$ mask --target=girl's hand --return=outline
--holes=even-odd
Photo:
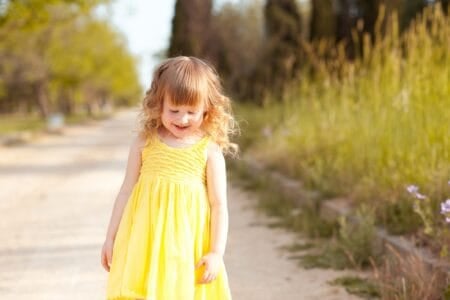
[[[209,252],[209,253],[202,257],[199,261],[196,266],[196,269],[200,268],[203,264],[205,266],[205,270],[201,279],[199,283],[209,283],[214,280],[216,279],[217,275],[218,274],[223,263],[223,259],[221,255],[217,253],[213,252]]]
[[[114,242],[111,240],[106,240],[103,245],[101,253],[101,263],[105,270],[108,272],[110,271],[110,267],[112,259],[112,254],[113,246]]]

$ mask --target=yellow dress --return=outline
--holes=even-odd
[[[208,284],[197,284],[203,273],[204,267],[195,270],[195,264],[210,250],[210,210],[206,186],[206,149],[210,138],[205,137],[193,145],[186,148],[174,148],[161,141],[157,134],[153,134],[147,141],[142,151],[142,165],[139,177],[126,204],[117,232],[113,249],[112,261],[108,278],[106,296],[108,300],[129,300],[139,298],[149,300],[227,300],[231,298],[225,266],[223,265],[216,279]]]

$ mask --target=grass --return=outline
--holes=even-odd
[[[319,250],[312,252],[300,255],[296,257],[300,266],[306,269],[320,268],[327,269],[343,270],[349,267],[348,259],[343,251],[338,247],[336,247],[336,244],[324,244]]]
[[[256,193],[260,196],[259,208],[269,215],[277,218],[269,225],[275,227],[283,227],[314,239],[302,243],[296,242],[282,248],[290,253],[289,259],[297,261],[302,268],[331,268],[339,270],[353,268],[366,270],[372,267],[374,271],[374,278],[344,277],[337,279],[330,284],[343,285],[349,293],[355,294],[366,299],[415,299],[447,299],[449,292],[446,287],[446,275],[429,268],[419,257],[407,255],[400,255],[392,249],[387,253],[382,252],[381,246],[375,243],[374,231],[375,217],[372,207],[362,206],[357,211],[356,215],[362,222],[354,223],[347,219],[341,218],[337,223],[324,219],[306,202],[305,206],[300,207],[290,198],[281,193],[275,183],[268,179],[267,174],[259,173],[257,177],[252,171],[235,161],[229,164],[231,173],[231,179],[246,189]],[[320,226],[324,226],[327,230],[319,230]]]
[[[358,212],[358,216],[363,222],[356,224],[349,222],[345,219],[339,220],[323,218],[320,213],[320,202],[315,198],[304,198],[311,194],[301,190],[296,195],[288,194],[282,190],[278,184],[270,180],[264,172],[257,175],[245,166],[236,161],[229,164],[231,172],[231,179],[237,182],[241,186],[258,194],[258,207],[269,216],[277,218],[267,225],[271,227],[281,227],[298,233],[314,242],[303,244],[295,244],[286,249],[294,255],[289,258],[299,260],[300,265],[306,268],[331,268],[335,269],[356,268],[360,269],[367,268],[372,261],[377,261],[380,253],[375,242],[375,236],[374,217],[372,211],[363,207]],[[296,198],[303,196],[302,200]]]
[[[332,281],[331,284],[336,285],[344,286],[346,290],[351,294],[357,295],[365,299],[378,299],[380,295],[378,287],[371,281],[367,279],[355,276],[343,276],[345,277],[340,277]]]
[[[5,134],[23,131],[36,131],[44,129],[46,124],[44,120],[43,120],[37,116],[11,115],[1,115],[0,120],[0,134]]]
[[[422,224],[421,220],[416,215],[414,211],[410,201],[406,199],[401,199],[397,201],[385,203],[386,204],[378,209],[378,223],[386,225],[390,233],[397,235],[403,234],[418,230]]]
[[[293,253],[301,251],[309,250],[315,247],[315,244],[310,242],[305,242],[307,243],[295,243],[291,245],[282,247],[282,249],[286,250]]]
[[[312,236],[331,236],[329,243],[314,247],[315,251],[292,256],[308,267],[368,267],[372,258],[378,273],[379,291],[382,299],[449,299],[448,278],[430,270],[418,258],[397,256],[376,262],[377,251],[359,242],[370,241],[364,235],[371,232],[374,224],[383,226],[391,233],[408,235],[420,232],[423,228],[422,219],[414,212],[413,202],[404,189],[409,184],[417,184],[432,200],[433,221],[443,235],[431,242],[442,248],[450,241],[450,233],[439,210],[439,202],[449,198],[450,150],[450,53],[447,48],[450,43],[450,22],[438,5],[428,10],[413,23],[410,29],[400,36],[395,18],[387,20],[387,34],[383,37],[377,35],[374,44],[365,36],[362,56],[351,62],[344,60],[339,51],[329,60],[318,57],[323,72],[312,77],[307,69],[301,81],[293,88],[284,102],[274,101],[264,108],[248,105],[239,105],[236,110],[238,117],[243,119],[241,144],[246,152],[269,167],[301,180],[307,189],[313,189],[328,197],[341,196],[351,200],[355,207],[369,206],[373,209],[370,223],[359,225],[353,225],[345,221],[327,226],[320,231],[321,221],[314,203],[295,216],[289,214],[290,209],[285,207],[279,191],[272,190],[272,199],[262,200],[264,208],[283,218],[277,225],[289,226]]]
[[[352,222],[345,218],[341,217],[338,224],[335,228],[335,233],[327,243],[322,243],[321,247],[317,251],[299,256],[300,265],[306,268],[314,268],[318,267],[323,268],[342,269],[351,268],[361,270],[367,269],[381,260],[383,250],[380,244],[378,244],[375,234],[374,218],[372,212],[367,208],[363,206],[357,211],[357,216],[360,221],[359,223]]]
[[[382,264],[375,269],[375,276],[382,299],[403,300],[420,300],[424,299],[437,300],[445,300],[449,299],[450,284],[448,276],[439,270],[433,270],[427,264],[422,261],[420,257],[413,254],[406,254],[399,253],[390,247]]]
[[[411,199],[404,190],[407,184],[417,184],[426,191],[429,197],[436,200],[433,208],[440,227],[447,226],[439,212],[439,202],[449,197],[448,183],[450,171],[450,122],[450,53],[447,48],[450,41],[450,22],[437,5],[414,22],[409,30],[399,37],[396,18],[389,19],[386,37],[377,37],[375,44],[365,38],[363,55],[351,63],[337,54],[330,60],[319,58],[324,72],[312,77],[307,69],[300,83],[294,86],[284,102],[273,101],[269,106],[262,108],[245,105],[237,107],[237,116],[248,121],[242,125],[243,134],[242,143],[247,152],[270,167],[299,178],[309,189],[315,189],[328,196],[340,195],[350,199],[356,204],[367,203],[375,208],[376,223],[385,226],[390,233],[402,234],[416,232],[422,225],[419,217],[413,212]]]
[[[245,165],[236,161],[231,161],[228,163],[231,173],[231,179],[236,182],[242,187],[257,193],[259,197],[258,208],[269,216],[274,217],[278,217],[276,221],[268,225],[272,227],[282,227],[301,233],[307,237],[312,238],[328,238],[332,236],[337,229],[338,225],[337,221],[333,220],[328,220],[321,218],[319,212],[320,208],[313,199],[306,197],[311,196],[315,198],[315,195],[304,191],[300,191],[295,195],[290,195],[274,182],[264,173],[256,175]],[[300,208],[300,202],[302,203]]]
[[[78,124],[94,120],[102,120],[106,119],[112,115],[109,113],[97,113],[93,115],[89,115],[86,113],[76,113],[78,114],[73,114],[67,117],[66,118],[66,123],[69,124]]]
[[[45,130],[47,125],[46,121],[37,115],[32,114],[28,115],[18,114],[3,114],[0,118],[0,135],[10,134],[24,131],[33,132]],[[78,113],[69,116],[65,118],[65,124],[78,124],[86,122],[92,120],[101,120],[107,118],[110,114],[99,114],[92,116],[90,116],[85,113]]]

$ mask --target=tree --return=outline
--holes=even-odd
[[[367,33],[374,39],[375,35],[375,27],[380,11],[382,4],[386,9],[386,13],[383,17],[385,18],[394,11],[398,10],[400,0],[392,0],[388,1],[384,0],[337,0],[336,13],[337,18],[336,31],[336,40],[339,42],[343,42],[346,46],[346,53],[349,58],[354,58],[358,51],[360,52],[362,36]],[[380,20],[381,24],[385,24],[385,20]],[[377,34],[383,34],[381,32]]]
[[[190,56],[205,57],[207,52],[207,43],[210,37],[209,32],[212,10],[212,0],[177,0],[175,6],[175,12],[172,21],[172,30],[168,52],[169,56],[185,55]]]
[[[228,3],[224,4],[214,15],[211,27],[211,37],[207,55],[215,65],[222,77],[227,91],[240,96],[246,88],[247,83],[245,79],[249,77],[250,72],[260,63],[261,50],[263,47],[262,37],[263,33],[263,26],[262,1],[252,1],[238,4]]]
[[[268,0],[265,5],[264,9],[265,23],[265,31],[267,48],[259,69],[256,70],[256,77],[259,82],[259,87],[256,85],[256,95],[263,101],[265,87],[270,87],[275,97],[282,99],[287,84],[298,75],[303,59],[303,47],[301,15],[298,8],[295,0]]]
[[[47,1],[31,0],[29,1],[10,1],[4,14],[0,16],[0,110],[5,111],[14,111],[18,109],[30,111],[36,108],[45,119],[51,110],[61,110],[66,113],[71,113],[74,107],[84,105],[88,107],[100,99],[109,98],[124,102],[140,93],[134,59],[129,55],[123,40],[117,32],[113,31],[108,23],[95,19],[91,13],[94,4],[101,1],[74,0],[70,1]]]
[[[325,38],[334,39],[336,30],[336,19],[335,8],[333,4],[334,0],[312,0],[311,3],[312,7],[311,11],[310,32],[310,40]]]
[[[66,28],[60,28],[57,38],[49,50],[49,55],[53,58],[49,60],[53,76],[51,82],[55,94],[59,95],[59,107],[66,113],[70,113],[75,105],[86,107],[89,114],[97,107],[110,100],[126,104],[139,97],[140,89],[135,64],[135,60],[127,51],[124,39],[104,21],[96,20],[87,20],[81,25],[71,24]],[[73,97],[79,92],[85,97]]]

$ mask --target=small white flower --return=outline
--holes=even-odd
[[[423,200],[427,198],[426,196],[417,192],[417,193],[414,194],[417,199]]]
[[[414,194],[418,193],[419,188],[415,185],[408,185],[410,186],[406,186],[408,187],[406,188],[408,192]]]
[[[447,201],[441,203],[441,213],[444,214],[450,214],[450,199],[445,200]]]

